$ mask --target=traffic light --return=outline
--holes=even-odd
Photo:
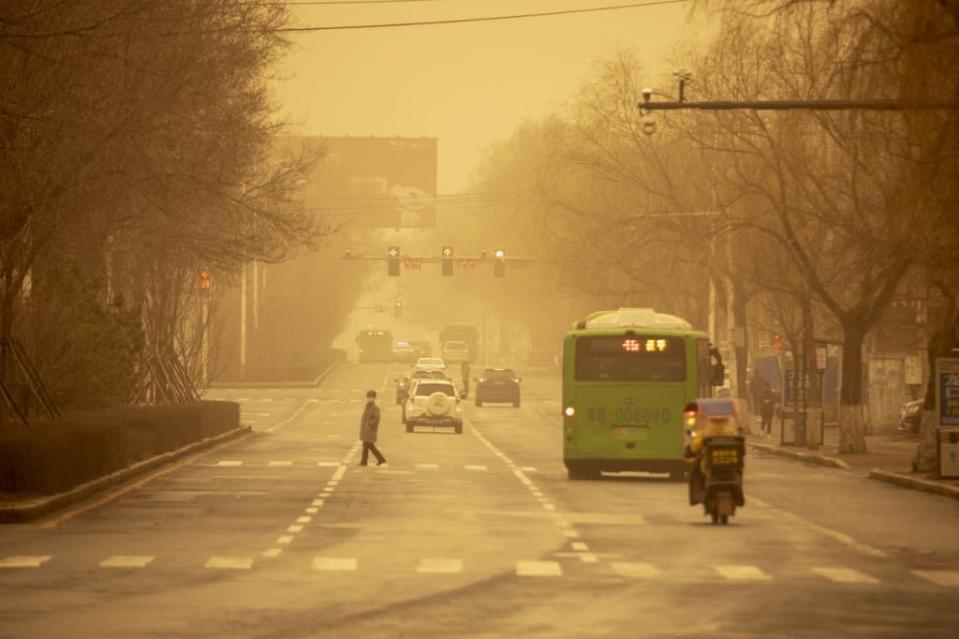
[[[396,300],[394,304],[394,314],[396,318],[402,317],[403,304],[401,300]]]
[[[199,272],[199,280],[198,284],[201,298],[206,299],[210,297],[211,291],[211,284],[210,273],[204,269]]]
[[[504,249],[496,249],[494,252],[494,260],[493,271],[494,277],[501,278],[505,276],[505,256],[506,254]]]
[[[454,252],[452,246],[443,246],[441,250],[442,259],[441,260],[441,268],[442,276],[453,276],[453,258]]]
[[[393,277],[398,277],[400,273],[400,260],[399,262],[400,251],[399,247],[393,246],[388,246],[388,276]]]
[[[775,350],[779,351],[783,349],[782,337],[777,334],[773,336],[773,346]]]

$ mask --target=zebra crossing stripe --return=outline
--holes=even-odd
[[[314,570],[327,571],[357,571],[358,563],[356,558],[317,557],[315,557],[312,566]]]
[[[248,557],[212,556],[205,565],[206,568],[234,570],[248,570],[252,568],[253,562],[253,557]]]
[[[238,467],[243,465],[243,461],[233,460],[222,460],[217,462],[216,466],[221,467]]]

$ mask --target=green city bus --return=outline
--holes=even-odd
[[[686,403],[698,397],[711,396],[711,383],[722,379],[723,368],[705,333],[697,331],[684,319],[645,308],[622,308],[617,310],[594,312],[568,329],[564,342],[562,404],[564,462],[570,479],[599,478],[601,472],[637,471],[667,473],[674,479],[682,479],[686,470],[683,460],[684,435],[683,412]]]

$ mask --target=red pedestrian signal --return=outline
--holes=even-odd
[[[782,337],[777,334],[773,336],[773,345],[774,349],[778,351],[783,349]]]

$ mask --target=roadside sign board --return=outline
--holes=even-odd
[[[959,358],[936,358],[935,365],[936,411],[940,427],[949,426],[959,426]]]
[[[921,361],[919,356],[907,356],[904,360],[905,383],[908,385],[922,385],[922,370]]]
[[[818,371],[822,372],[827,369],[827,346],[823,344],[821,345],[817,345],[815,349],[816,361],[816,367]]]

